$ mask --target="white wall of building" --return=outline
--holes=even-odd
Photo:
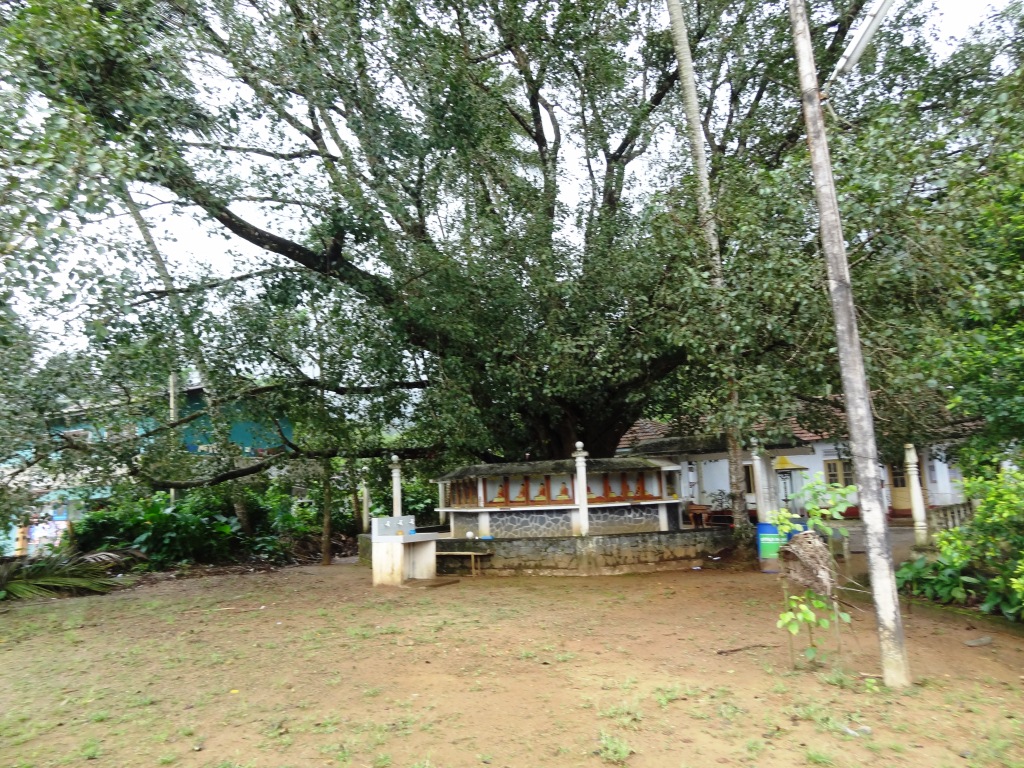
[[[961,476],[958,467],[947,464],[941,451],[923,450],[919,452],[921,457],[920,474],[928,505],[935,506],[962,503],[964,499],[960,484]],[[842,461],[844,446],[833,442],[820,441],[803,448],[779,451],[793,464],[806,469],[792,471],[788,479],[781,480],[780,499],[797,494],[807,480],[819,473],[825,476],[825,461]],[[684,478],[688,477],[689,499],[698,504],[710,504],[712,492],[728,491],[728,460],[719,453],[704,458],[691,456],[688,470],[684,472]],[[885,503],[891,505],[888,470],[883,470]],[[754,493],[747,495],[748,508],[755,508]],[[751,464],[750,455],[745,455],[745,464]],[[681,459],[683,466],[687,466],[687,459]],[[686,493],[686,483],[682,492]]]

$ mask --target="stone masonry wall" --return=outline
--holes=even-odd
[[[498,575],[596,575],[682,569],[701,565],[704,559],[716,555],[733,544],[731,528],[712,528],[693,531],[607,535],[579,537],[533,538],[482,540],[439,540],[437,546],[439,552],[446,550],[492,552],[491,556],[481,560],[484,572]],[[463,559],[450,558],[447,562],[442,557],[439,561],[439,572],[461,572],[466,565]]]
[[[588,513],[590,535],[599,535],[648,532],[656,532],[660,530],[659,510],[657,506],[638,506],[590,509]]]
[[[545,537],[489,540],[445,539],[437,541],[437,550],[490,552],[491,556],[480,560],[485,573],[499,575],[596,575],[683,569],[701,565],[705,559],[718,554],[733,544],[732,533],[727,527],[674,532],[646,533],[577,537]],[[469,572],[464,558],[439,558],[438,574]],[[370,536],[359,536],[360,562],[368,565],[370,561]]]

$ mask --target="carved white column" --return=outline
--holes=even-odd
[[[393,510],[393,516],[398,517],[402,516],[402,500],[401,469],[398,455],[392,455],[390,467],[392,472]]]
[[[915,542],[916,546],[926,546],[928,542],[928,536],[927,517],[921,485],[918,456],[914,444],[905,444],[905,472],[910,494],[911,507],[914,524]]]
[[[584,446],[583,442],[575,442],[576,451],[572,454],[575,460],[576,468],[575,499],[579,512],[579,521],[580,535],[587,536],[589,531],[589,502],[587,494],[586,459],[589,454],[583,450]]]

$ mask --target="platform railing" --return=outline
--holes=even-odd
[[[948,530],[960,527],[974,516],[974,505],[968,501],[961,503],[932,507],[927,510],[928,529],[932,534],[944,530]]]

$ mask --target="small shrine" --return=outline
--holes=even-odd
[[[550,461],[466,466],[439,477],[439,513],[451,517],[451,529],[454,537],[509,538],[583,536],[680,530],[680,465],[661,459],[638,457],[590,459],[579,442],[573,459]]]

